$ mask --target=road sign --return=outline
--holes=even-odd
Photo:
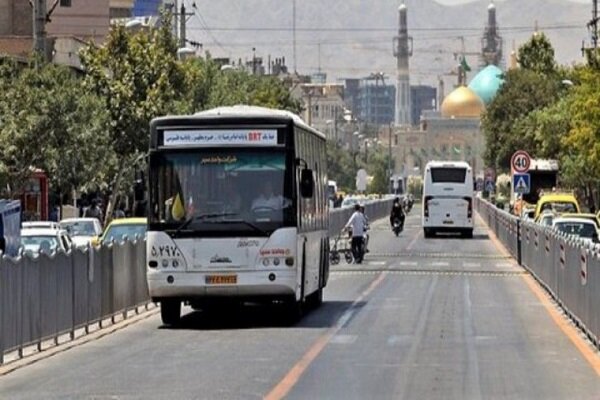
[[[522,150],[518,150],[512,155],[511,160],[511,168],[514,173],[525,173],[529,170],[531,163],[531,158],[528,153]]]
[[[485,191],[489,193],[495,192],[495,185],[494,181],[490,180],[486,180],[485,183]]]
[[[526,194],[530,193],[530,175],[528,174],[514,174],[513,177],[513,189],[515,193]]]

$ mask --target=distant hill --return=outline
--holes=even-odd
[[[315,73],[319,65],[318,43],[321,43],[321,67],[331,80],[344,77],[361,77],[375,71],[384,71],[393,81],[395,60],[392,56],[392,38],[397,28],[397,8],[400,2],[396,0],[297,0],[297,66],[300,73]],[[205,22],[196,17],[190,19],[188,36],[205,44],[205,48],[215,56],[229,56],[234,59],[251,59],[253,46],[258,56],[286,57],[286,63],[292,68],[292,32],[267,30],[259,31],[241,30],[223,30],[223,28],[292,28],[292,0],[228,0],[212,1],[195,1]],[[482,0],[455,6],[444,6],[433,0],[405,0],[408,8],[409,30],[414,39],[414,54],[411,60],[411,83],[435,84],[437,75],[448,71],[456,65],[451,52],[461,50],[461,42],[457,37],[463,35],[467,52],[480,50],[480,41],[487,18],[488,0]],[[555,48],[558,62],[565,64],[581,59],[581,41],[589,39],[585,25],[591,14],[591,5],[571,2],[566,0],[506,0],[496,2],[498,21],[504,40],[504,57],[506,62],[514,40],[519,45],[531,36],[536,21],[551,40]],[[479,59],[475,56],[468,56],[469,64],[476,69]],[[326,28],[330,31],[317,31],[310,28]],[[205,30],[206,26],[214,28],[210,33]],[[449,83],[455,78],[445,79]]]

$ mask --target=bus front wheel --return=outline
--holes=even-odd
[[[161,301],[160,307],[161,315],[161,319],[164,325],[170,326],[175,325],[180,321],[181,311],[181,301],[174,299],[167,299]]]
[[[306,298],[306,302],[309,308],[314,309],[315,309],[321,306],[323,301],[323,289],[321,288],[311,294]]]

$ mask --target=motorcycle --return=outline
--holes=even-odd
[[[403,229],[403,223],[400,219],[396,218],[393,222],[392,230],[396,236],[399,236]]]

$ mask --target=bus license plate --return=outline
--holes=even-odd
[[[444,219],[443,224],[448,225],[452,225],[453,223],[453,221],[451,220],[445,220]]]
[[[237,275],[209,275],[205,277],[205,282],[210,285],[213,284],[236,284],[237,282]]]

